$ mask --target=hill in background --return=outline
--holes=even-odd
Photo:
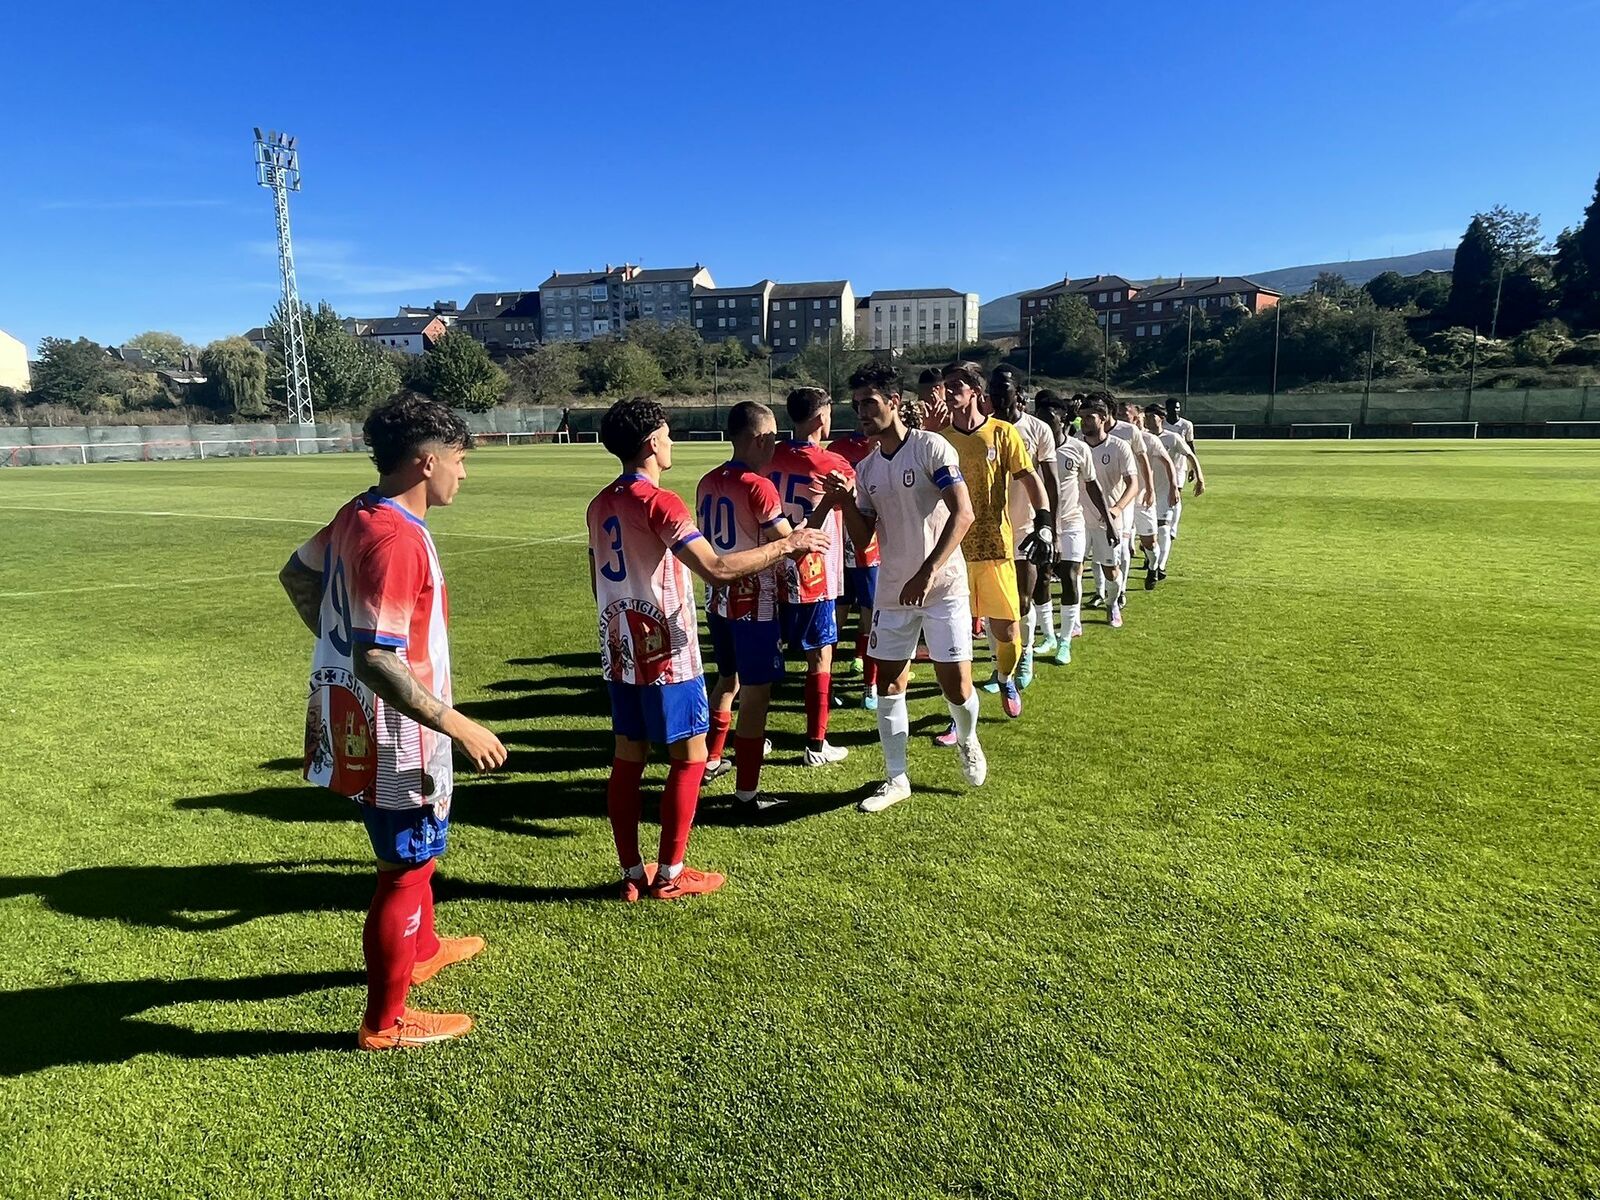
[[[1339,274],[1351,285],[1359,286],[1385,271],[1395,271],[1402,275],[1412,275],[1427,270],[1451,270],[1454,258],[1454,248],[1448,248],[1390,257],[1314,264],[1243,273],[1249,278],[1286,294],[1296,294],[1307,290],[1320,272],[1327,271]],[[980,306],[980,334],[986,336],[1015,332],[1020,328],[1020,292],[1001,296]]]

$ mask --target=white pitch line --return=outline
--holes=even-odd
[[[102,508],[64,507],[29,505],[0,505],[0,510],[148,517],[180,517],[185,518],[293,524],[318,527],[325,525],[326,521],[241,514],[196,513],[165,510],[129,510]],[[450,537],[505,541],[517,540],[517,535],[494,535],[447,531],[433,533],[434,537]]]
[[[230,582],[261,578],[276,578],[278,571],[261,571],[239,574],[133,582],[107,583],[74,587],[25,591],[0,592],[0,600],[131,590],[146,590],[197,585],[218,582]],[[570,544],[586,539],[586,534],[569,534],[550,538],[528,539],[499,545],[456,551],[446,556],[451,560],[470,555],[504,552],[537,545]]]

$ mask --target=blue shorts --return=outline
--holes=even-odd
[[[703,677],[674,683],[655,685],[640,685],[611,681],[607,683],[612,709],[612,728],[615,735],[631,740],[670,745],[706,733],[709,728],[709,704]]]
[[[360,804],[360,813],[376,857],[385,862],[408,866],[420,865],[443,854],[446,849],[449,824],[449,816],[439,817],[431,805],[395,810]]]
[[[708,612],[708,625],[718,672],[725,677],[736,675],[741,684],[757,686],[778,683],[785,675],[780,621],[733,620]]]
[[[844,572],[843,591],[839,603],[848,608],[857,608],[870,610],[874,608],[878,568],[874,565],[867,567],[846,567]]]
[[[838,640],[834,600],[828,599],[809,603],[784,605],[780,610],[784,644],[792,651],[809,651],[836,644]]]

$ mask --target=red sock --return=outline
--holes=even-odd
[[[855,653],[857,660],[865,666],[868,661],[868,651],[870,632],[864,625],[858,628],[855,639]]]
[[[863,678],[864,686],[869,689],[875,689],[878,679],[878,662],[873,658],[869,656],[864,659]]]
[[[625,869],[641,865],[638,834],[641,812],[640,782],[645,768],[644,763],[614,757],[607,792],[607,809],[621,866]]]
[[[662,866],[675,866],[683,862],[696,809],[698,797],[705,770],[705,762],[674,761],[670,766],[662,794],[661,809],[661,835],[659,861]]]
[[[713,709],[710,715],[710,725],[707,743],[707,752],[708,760],[721,760],[732,723],[732,712]]]
[[[758,787],[764,755],[764,737],[748,738],[739,735],[735,740],[736,754],[736,790],[746,793],[755,791]]]
[[[417,962],[424,962],[433,957],[440,950],[440,943],[435,929],[433,884],[434,866],[437,860],[430,860],[427,880],[423,889],[423,899],[420,924],[417,932],[415,958]]]
[[[422,866],[398,870],[379,871],[375,893],[365,922],[362,941],[367,970],[368,998],[363,1020],[365,1027],[375,1032],[392,1026],[403,1013],[417,946],[416,934],[419,930],[434,862],[430,861]]]
[[[815,744],[825,740],[827,732],[831,685],[831,673],[812,673],[807,675],[805,686],[805,706],[808,742]]]

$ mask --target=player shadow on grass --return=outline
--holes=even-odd
[[[507,666],[540,666],[570,668],[582,668],[591,672],[589,678],[594,678],[600,664],[599,653],[598,649],[588,652],[576,652],[550,655],[539,657],[527,657],[513,658],[505,660]]]
[[[284,974],[233,979],[137,980],[78,983],[0,993],[0,1020],[18,1035],[0,1040],[0,1076],[15,1076],[56,1066],[120,1063],[144,1053],[195,1059],[303,1053],[351,1049],[355,1038],[348,1029],[337,1032],[291,1031],[262,1026],[250,1029],[198,1030],[150,1019],[142,1014],[168,1006],[196,1003],[234,1004],[281,999],[332,988],[360,986],[365,978],[357,971]]]
[[[359,912],[367,909],[373,889],[371,861],[329,859],[309,862],[276,862],[86,867],[51,876],[0,876],[0,899],[35,894],[52,910],[70,916],[201,933],[231,928],[259,917],[324,912]],[[489,900],[516,903],[561,902],[592,899],[608,893],[597,885],[550,887],[482,882],[441,874],[434,885],[438,900]]]
[[[605,691],[594,675],[567,675],[537,680],[525,679],[504,680],[488,685],[488,690],[504,694],[485,699],[464,701],[456,705],[459,711],[475,720],[494,726],[496,722],[583,717],[606,718],[610,717],[610,705]]]

